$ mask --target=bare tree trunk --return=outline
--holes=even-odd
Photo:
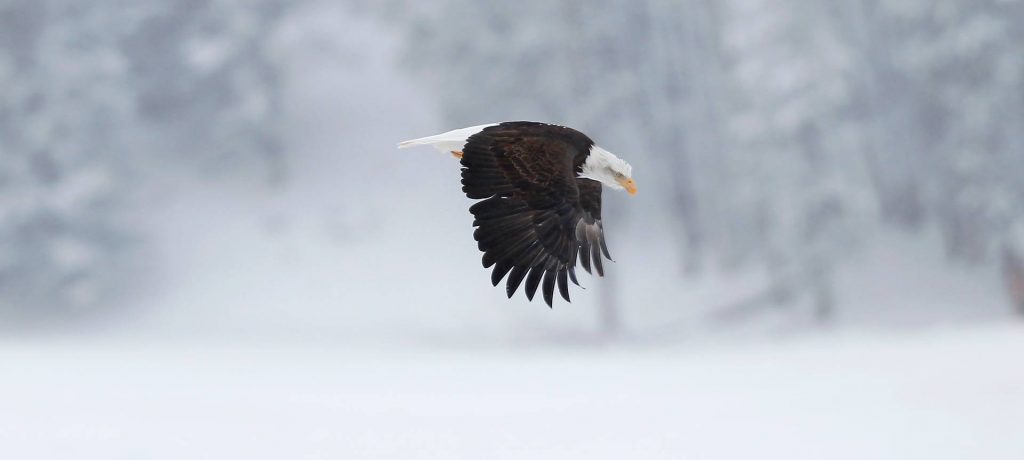
[[[646,4],[650,38],[650,60],[644,64],[649,70],[645,73],[651,81],[643,86],[649,110],[653,150],[663,153],[672,179],[672,209],[682,229],[680,256],[685,272],[694,273],[701,269],[703,242],[702,227],[693,158],[694,151],[701,145],[695,139],[697,130],[686,115],[684,104],[688,96],[685,85],[688,77],[687,68],[693,57],[681,55],[677,45],[693,42],[685,37],[682,29],[687,26],[680,22],[691,13],[679,9],[677,3],[660,0],[647,0]],[[686,53],[694,53],[692,46]]]
[[[872,0],[853,0],[840,6],[839,10],[848,21],[848,37],[852,42],[851,46],[862,65],[859,84],[863,99],[862,115],[865,119],[864,154],[870,177],[875,189],[880,209],[884,220],[906,227],[913,227],[921,223],[924,215],[919,179],[913,163],[912,153],[915,149],[907,138],[912,131],[908,128],[908,114],[895,112],[897,104],[887,99],[899,95],[890,90],[883,93],[883,88],[894,88],[893,74],[886,45],[890,39],[890,33],[885,22],[873,14],[872,7],[878,8]]]
[[[1024,315],[1024,258],[1011,244],[1004,244],[1002,250],[1002,262],[1001,266],[1004,284],[1010,301],[1016,312],[1021,315]]]
[[[618,297],[618,292],[617,281],[615,277],[606,277],[600,285],[601,294],[599,298],[598,312],[599,316],[599,333],[602,338],[607,339],[613,339],[619,337],[622,332],[622,322]]]
[[[569,47],[570,55],[565,57],[572,63],[570,67],[572,86],[570,90],[575,107],[582,107],[593,96],[594,79],[599,78],[600,67],[596,62],[608,57],[600,55],[608,51],[600,48],[587,49],[587,45],[595,43],[588,31],[588,26],[585,16],[587,9],[595,7],[595,1],[573,0],[564,3],[563,11],[566,19],[567,27],[573,31],[569,36],[574,38]],[[605,340],[619,336],[621,332],[621,307],[617,293],[617,279],[609,271],[599,285],[597,313],[598,323],[598,335]],[[565,114],[566,121],[573,126],[578,126],[585,131],[599,126],[602,112],[583,111]],[[583,113],[590,118],[581,118],[579,113]],[[605,209],[602,214],[608,214]]]

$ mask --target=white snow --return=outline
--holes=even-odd
[[[1024,327],[991,325],[899,335],[844,335],[755,344],[661,349],[623,346],[507,348],[488,341],[461,348],[348,348],[291,343],[267,344],[134,341],[10,339],[0,345],[0,362],[5,363],[0,395],[0,457],[12,459],[374,459],[612,459],[635,458],[691,459],[1024,459],[1024,369],[1019,365],[1024,343]]]
[[[572,304],[560,303],[552,310],[492,287],[475,245],[457,160],[394,150],[394,141],[451,128],[441,120],[443,97],[410,67],[402,41],[429,37],[403,37],[379,23],[357,18],[346,3],[315,1],[296,8],[269,50],[282,62],[282,133],[288,161],[279,184],[250,183],[247,175],[215,181],[173,168],[145,178],[136,218],[149,252],[130,309],[70,326],[12,331],[0,340],[0,459],[604,459],[1015,459],[1024,459],[1024,326],[1012,315],[996,265],[950,265],[935,227],[911,233],[879,229],[869,222],[849,226],[853,252],[836,236],[835,310],[829,322],[817,323],[806,295],[790,303],[763,303],[737,320],[721,321],[722,313],[771,287],[768,269],[731,270],[712,261],[700,276],[682,274],[679,219],[666,206],[669,175],[656,153],[620,152],[645,172],[637,198],[606,192],[608,239],[616,259],[604,280],[583,275]],[[873,216],[874,189],[859,183],[860,134],[875,128],[829,131],[829,141],[845,145],[829,158],[853,170],[798,189],[792,155],[775,123],[792,128],[842,104],[843,79],[820,79],[845,69],[848,49],[832,53],[829,40],[815,40],[810,61],[763,53],[763,49],[804,50],[785,32],[789,24],[759,13],[777,9],[771,2],[738,2],[745,18],[725,44],[743,50],[737,69],[753,108],[731,113],[740,140],[754,147],[735,153],[740,161],[695,157],[697,166],[734,179],[706,191],[729,193],[710,214],[752,213],[766,193],[781,225],[796,228],[807,197],[843,196],[852,216]],[[108,173],[85,171],[58,188],[49,207],[74,209],[112,184]],[[623,326],[616,340],[602,343],[595,325],[602,298],[616,298]],[[102,258],[73,240],[58,240],[51,256],[72,269]],[[191,63],[206,69],[233,45],[212,39],[184,45]],[[547,64],[530,68],[529,78],[561,88],[567,76]],[[34,207],[23,197],[0,197],[0,216]],[[667,98],[651,112],[671,111],[662,127],[675,129],[676,111]],[[540,109],[501,103],[511,120]],[[983,121],[988,100],[978,98],[967,113]],[[969,45],[987,41],[983,28],[967,27]],[[437,70],[450,82],[473,64]],[[504,60],[493,74],[509,79],[517,69]],[[548,33],[523,29],[520,46]],[[74,293],[84,299],[97,297],[86,284]],[[257,109],[268,100],[256,95],[249,99]],[[789,98],[802,80],[808,91]],[[827,55],[820,70],[806,66]],[[810,245],[798,251],[818,258]]]

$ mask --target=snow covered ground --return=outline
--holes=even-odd
[[[4,363],[0,389],[0,459],[346,459],[379,458],[407,459],[634,458],[695,459],[1024,459],[1024,367],[1020,367],[1024,328],[1007,325],[980,325],[969,328],[929,330],[900,335],[844,334],[770,342],[661,349],[628,346],[511,348],[492,342],[460,347],[360,348],[292,343],[179,343],[138,340],[75,340],[9,339],[0,345],[0,362]]]
[[[720,311],[764,290],[764,273],[707,271],[699,277],[681,275],[678,222],[661,203],[668,195],[643,191],[636,198],[607,193],[609,243],[617,261],[601,281],[585,275],[572,303],[551,309],[491,287],[475,244],[457,161],[428,149],[396,151],[396,142],[457,127],[445,122],[436,94],[409,67],[398,32],[354,16],[347,4],[307,1],[274,40],[284,94],[281,130],[288,159],[283,181],[272,186],[245,175],[213,179],[153,162],[134,217],[149,251],[140,281],[118,315],[31,330],[7,328],[0,339],[0,459],[574,459],[1024,459],[1024,326],[1016,323],[994,266],[950,266],[934,229],[906,233],[857,228],[860,245],[835,266],[836,309],[829,324],[816,323],[805,302],[760,308],[738,319],[722,322]],[[621,305],[621,340],[601,343],[594,311],[609,296]],[[625,150],[643,179],[659,180],[656,159]],[[530,118],[513,112],[499,119]]]

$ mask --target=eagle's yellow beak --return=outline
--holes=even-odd
[[[625,178],[618,180],[619,184],[628,192],[630,196],[634,196],[637,192],[637,187],[635,181],[631,178]]]

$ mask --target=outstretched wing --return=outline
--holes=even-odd
[[[592,255],[599,275],[603,272],[597,248],[603,246],[603,233],[600,222],[600,184],[586,179],[577,179],[577,168],[585,160],[592,142],[585,136],[569,128],[530,122],[509,122],[487,128],[469,138],[463,150],[462,188],[469,198],[483,200],[470,207],[476,229],[474,236],[483,255],[483,267],[493,267],[492,282],[495,286],[507,275],[506,292],[510,298],[524,282],[526,295],[531,301],[540,286],[547,305],[552,305],[555,286],[563,298],[569,301],[568,280],[578,284],[574,271],[578,252],[583,251],[584,268],[590,271]]]

